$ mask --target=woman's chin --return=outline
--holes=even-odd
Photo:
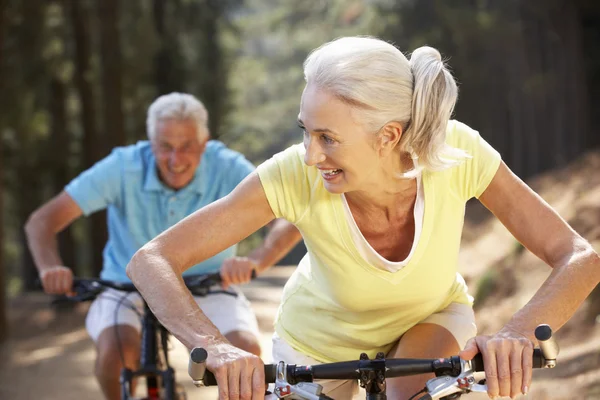
[[[347,191],[344,184],[338,183],[334,183],[326,181],[324,181],[324,186],[327,191],[333,194],[341,194]]]

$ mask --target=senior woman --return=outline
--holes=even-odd
[[[537,195],[507,168],[500,156],[474,129],[450,119],[457,97],[456,83],[434,48],[419,47],[408,60],[397,47],[375,38],[347,37],[325,44],[311,53],[304,64],[306,86],[302,95],[298,122],[304,133],[303,144],[294,145],[265,162],[227,197],[194,213],[143,247],[127,266],[129,275],[162,323],[189,347],[201,346],[208,350],[207,367],[217,375],[220,399],[263,399],[264,387],[262,360],[232,346],[204,316],[182,283],[181,272],[238,241],[280,216],[295,224],[303,235],[308,251],[285,287],[275,324],[273,359],[302,364],[356,359],[362,351],[373,357],[379,351],[390,357],[430,358],[459,354],[469,360],[479,351],[483,353],[490,396],[515,396],[529,390],[534,327],[543,321],[556,330],[566,322],[600,280],[600,259],[593,249]],[[466,201],[477,197],[527,248],[554,269],[530,302],[514,315],[499,332],[490,336],[477,336],[471,298],[456,268]],[[426,376],[389,379],[387,388],[391,399],[404,399],[423,387]],[[325,382],[324,392],[336,399],[350,399],[356,391],[356,382]],[[237,283],[249,280],[251,271],[225,279]]]

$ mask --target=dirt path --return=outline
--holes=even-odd
[[[3,361],[0,367],[0,400],[30,400],[34,399],[55,400],[103,400],[93,374],[93,363],[95,356],[94,346],[83,325],[88,304],[78,304],[75,310],[59,311],[49,307],[49,297],[41,293],[23,296],[12,300],[8,309],[11,328],[9,339],[0,349],[0,357]],[[293,268],[285,267],[278,267],[245,287],[244,291],[251,301],[257,315],[262,335],[261,342],[265,361],[270,361],[271,345],[272,323],[279,301],[282,288]],[[185,385],[189,400],[212,398],[217,399],[214,388],[198,389],[194,387],[187,375],[187,350],[176,340],[172,340],[171,360],[180,380]]]
[[[21,400],[43,399],[48,400],[103,400],[93,375],[94,347],[83,326],[87,306],[82,304],[73,311],[58,311],[49,307],[48,297],[42,294],[32,294],[12,300],[9,315],[12,327],[9,341],[0,347],[0,356],[3,361],[0,368],[0,399]],[[527,399],[543,400],[600,399],[600,323],[574,334],[571,326],[560,332],[561,352],[559,367],[554,370],[540,371],[535,374],[535,384]],[[251,301],[259,319],[265,362],[270,361],[272,322],[281,294],[282,287],[293,268],[279,266],[243,289]],[[196,389],[187,377],[187,351],[173,339],[174,347],[171,353],[172,362],[187,391],[189,399],[216,399],[215,389]],[[475,394],[467,397],[472,400],[486,400],[488,396]],[[577,315],[571,325],[578,326]],[[495,319],[504,318],[496,314]]]

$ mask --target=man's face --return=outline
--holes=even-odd
[[[156,158],[160,178],[164,184],[173,189],[178,190],[186,186],[193,180],[195,172],[205,148],[208,137],[208,132],[205,132],[206,138],[200,142],[198,129],[201,129],[193,120],[177,120],[171,119],[157,122],[155,137],[151,141],[153,151]]]

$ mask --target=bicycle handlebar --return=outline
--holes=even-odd
[[[381,352],[376,359],[369,360],[364,354],[360,360],[322,364],[307,366],[281,363],[277,364],[265,364],[265,384],[276,383],[281,380],[290,385],[294,385],[304,382],[311,382],[316,379],[357,380],[366,379],[364,374],[374,371],[383,374],[383,379],[388,378],[429,373],[435,373],[437,377],[442,376],[460,377],[484,371],[484,365],[482,355],[478,354],[472,361],[461,360],[458,356],[436,359],[384,359]],[[559,347],[552,335],[552,329],[547,325],[539,325],[535,331],[535,335],[541,347],[534,349],[533,357],[533,368],[553,368],[556,364]],[[213,386],[217,384],[216,378],[212,372],[206,370],[206,361],[208,354],[203,348],[194,348],[190,354],[188,372],[196,386]],[[468,392],[467,385],[472,391],[474,382],[469,381],[470,387],[465,379],[457,388]]]
[[[81,302],[93,300],[105,289],[110,288],[126,292],[136,292],[138,291],[134,284],[129,282],[120,282],[94,278],[74,278],[72,288],[75,293],[73,296],[61,296],[54,301],[54,303],[61,302]],[[237,295],[232,292],[216,290],[210,290],[214,286],[220,284],[222,281],[219,271],[215,273],[187,275],[183,276],[183,281],[192,294],[199,296],[205,296],[212,293],[218,293],[222,292],[232,295]]]

